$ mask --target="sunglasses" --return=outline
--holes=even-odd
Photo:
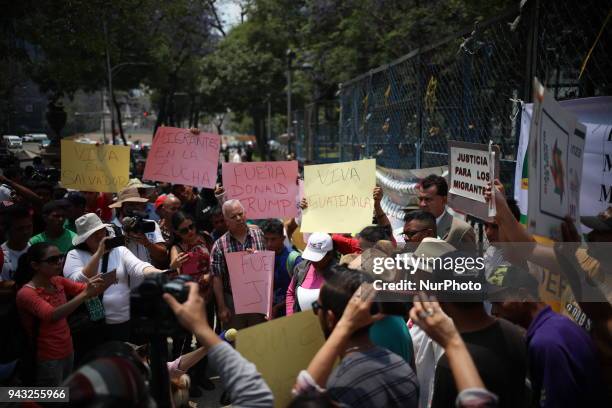
[[[186,234],[191,230],[195,230],[195,226],[193,223],[183,228],[178,229],[178,232],[181,234]]]
[[[319,302],[317,301],[315,301],[311,303],[311,306],[314,314],[317,315],[318,315],[319,310],[322,310],[323,308]]]
[[[62,263],[65,257],[64,255],[58,255],[54,256],[51,256],[47,258],[40,260],[41,264],[42,262],[52,264],[57,264]]]
[[[422,230],[413,231],[403,232],[402,235],[404,238],[409,240],[413,237],[419,233],[429,230],[431,228],[420,229]]]

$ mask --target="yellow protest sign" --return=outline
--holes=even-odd
[[[320,326],[318,318],[310,311],[307,311],[284,317],[238,331],[236,343],[236,348],[244,357],[255,365],[273,393],[276,407],[286,407],[291,399],[291,391],[298,374],[302,369],[306,369],[311,360],[324,342],[324,338]]]
[[[374,159],[320,165],[304,166],[304,196],[308,202],[308,207],[303,213],[301,232],[355,233],[372,223],[373,211],[373,191],[376,181],[376,163]]]
[[[118,192],[127,185],[129,178],[130,147],[125,146],[99,145],[79,143],[69,140],[61,140],[61,182],[64,187],[77,190],[99,192]]]

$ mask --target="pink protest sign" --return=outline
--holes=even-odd
[[[220,138],[217,134],[205,133],[193,134],[187,129],[168,127],[160,127],[157,131],[150,151],[148,155],[143,178],[147,180],[160,181],[199,187],[213,188],[216,184],[220,145]]]
[[[252,253],[245,251],[241,252],[226,253],[225,257],[230,277],[235,311],[236,314],[253,313],[259,313],[271,316],[273,288],[273,281],[275,253],[272,251],[259,251]]]
[[[298,194],[298,187],[296,183],[298,171],[296,161],[278,162],[223,163],[222,168],[223,183],[227,199],[236,199],[240,200],[245,209],[246,217],[250,219],[285,218],[297,216],[296,198]]]

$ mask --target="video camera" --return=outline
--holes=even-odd
[[[174,314],[162,297],[163,293],[170,293],[178,302],[183,303],[187,300],[189,292],[189,288],[186,283],[192,281],[191,277],[183,275],[170,279],[166,273],[159,273],[145,278],[141,285],[131,291],[130,298],[131,318],[133,326],[135,332],[147,336],[159,335],[168,336],[174,336],[186,333],[176,319]]]
[[[146,220],[147,214],[142,212],[136,211],[132,211],[127,214],[129,215],[122,219],[123,228],[126,234],[131,233],[150,233],[155,231],[156,224],[154,221]]]

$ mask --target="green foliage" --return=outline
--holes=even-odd
[[[262,127],[258,122],[265,116],[267,101],[271,100],[273,113],[285,112],[287,48],[296,51],[293,91],[295,108],[301,108],[305,102],[334,99],[338,84],[418,48],[432,43],[449,34],[499,12],[515,0],[242,0],[246,20],[229,31],[219,29],[218,1],[102,0],[37,1],[23,0],[10,5],[0,20],[4,32],[14,28],[14,37],[26,41],[30,46],[24,65],[42,89],[57,97],[74,94],[77,90],[99,90],[107,85],[106,56],[108,52],[112,66],[127,62],[139,62],[117,70],[113,76],[114,89],[126,90],[143,84],[152,89],[159,123],[180,124],[185,118],[195,125],[200,115],[231,111],[243,116],[248,114],[253,122],[250,126],[260,135]],[[8,53],[8,42],[0,39],[0,51]],[[313,68],[305,72],[298,69],[306,62]],[[8,89],[11,85],[0,83],[0,88]]]

